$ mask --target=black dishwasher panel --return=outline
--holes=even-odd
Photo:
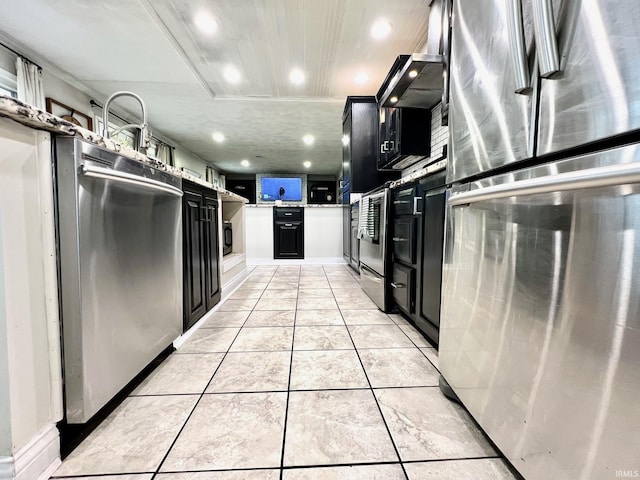
[[[274,207],[274,259],[304,259],[304,209],[301,207]]]

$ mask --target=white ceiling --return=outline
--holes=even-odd
[[[96,2],[81,0],[3,0],[0,33],[46,66],[52,66],[77,80],[87,90],[105,98],[116,90],[132,90],[146,99],[150,125],[225,173],[286,173],[339,174],[341,162],[341,117],[347,95],[375,95],[397,55],[419,51],[426,40],[429,0],[103,0]],[[218,21],[218,31],[209,37],[194,27],[193,18],[198,11],[206,11]],[[372,24],[379,18],[387,18],[394,27],[387,40],[376,40],[369,35]],[[243,80],[235,86],[224,80],[223,72],[229,64],[238,68]],[[294,87],[288,80],[290,70],[296,66],[305,72],[306,83]],[[371,79],[364,85],[356,85],[352,77],[365,70]],[[220,145],[212,141],[212,132],[223,132],[227,140]],[[301,141],[307,132],[315,136],[315,144],[309,148]],[[310,160],[313,166],[306,171],[301,162]],[[250,160],[250,168],[239,166],[242,159]],[[133,106],[132,117],[138,114]]]

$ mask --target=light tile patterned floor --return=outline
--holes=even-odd
[[[261,266],[253,269],[246,282],[205,320],[199,330],[145,380],[66,460],[53,477],[117,479],[122,480],[367,480],[371,479],[390,480],[514,480],[508,468],[464,410],[441,395],[438,385],[437,352],[402,315],[381,313],[359,287],[357,275],[348,266]]]

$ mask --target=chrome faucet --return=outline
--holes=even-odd
[[[145,102],[140,96],[132,92],[126,91],[120,91],[112,94],[107,100],[103,108],[103,127],[102,136],[108,140],[110,136],[108,129],[108,124],[109,106],[112,101],[121,96],[129,96],[135,99],[140,103],[142,111],[142,124],[128,124],[118,128],[111,133],[115,134],[124,129],[131,128],[139,128],[141,132],[140,144],[138,150],[145,155],[150,143],[150,134],[147,122],[147,115]]]

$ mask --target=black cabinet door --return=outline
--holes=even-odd
[[[276,222],[274,226],[275,232],[274,246],[275,246],[274,258],[279,259],[293,258],[300,259],[304,258],[303,230],[303,226],[302,222],[292,222],[288,223],[282,222]]]
[[[218,203],[216,198],[205,194],[204,199],[204,210],[206,214],[203,224],[204,228],[206,249],[205,264],[206,280],[205,284],[206,306],[206,310],[209,310],[219,302],[221,293],[220,288],[219,268]]]
[[[438,328],[440,320],[440,304],[442,273],[444,226],[446,195],[444,191],[434,194],[425,194],[423,201],[422,260],[421,297],[421,316]]]
[[[205,287],[206,282],[204,229],[203,228],[204,202],[201,194],[185,190],[183,198],[183,246],[184,268],[183,290],[184,312],[184,328],[187,329],[206,313]]]

